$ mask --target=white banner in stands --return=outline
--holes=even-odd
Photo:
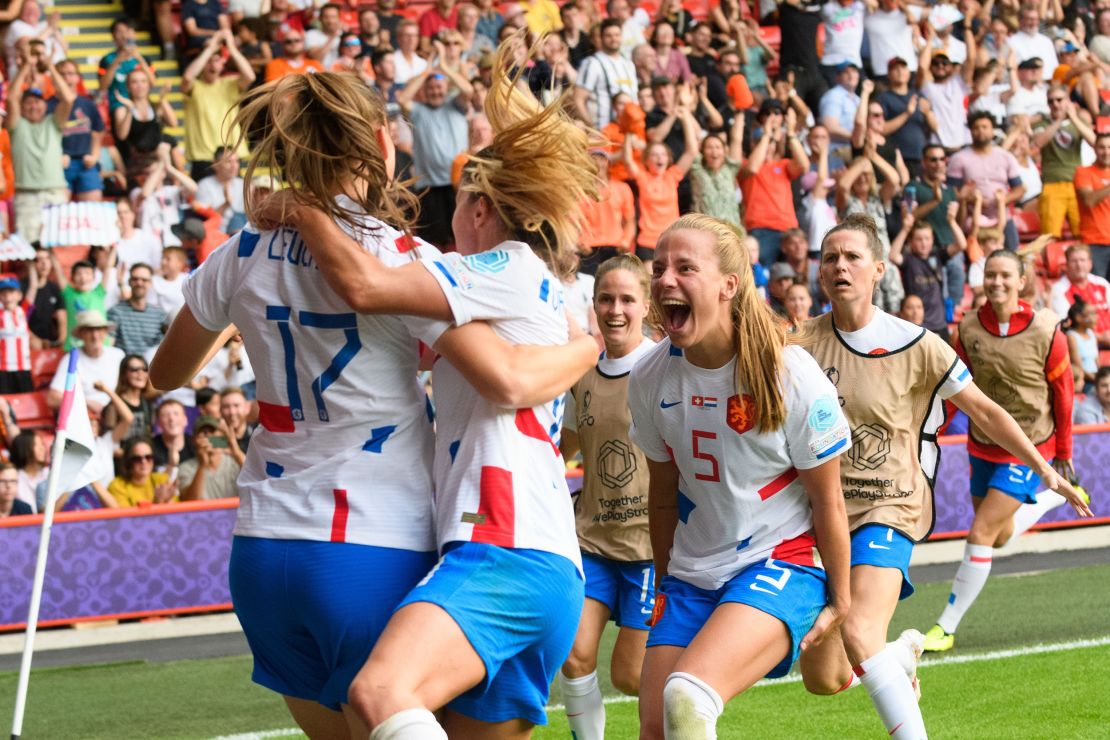
[[[47,247],[81,245],[90,245],[109,246],[119,241],[120,236],[115,203],[107,202],[72,202],[59,205],[43,206],[43,225],[40,241],[42,245]]]
[[[0,261],[18,261],[34,259],[35,253],[33,247],[17,234],[13,233],[10,237],[0,242]]]

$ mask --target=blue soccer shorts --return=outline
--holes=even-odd
[[[355,544],[294,540],[278,540],[238,536],[234,537],[228,575],[233,604],[254,657],[253,681],[285,696],[314,701],[337,711],[346,700],[349,685],[362,667],[399,602],[435,564],[435,552],[420,552]]]
[[[913,594],[915,589],[910,578],[908,569],[914,545],[913,541],[900,532],[886,525],[874,523],[862,526],[851,534],[851,566],[864,565],[898,569],[903,577],[899,600],[904,599]]]
[[[585,596],[606,606],[610,611],[610,619],[619,626],[647,631],[655,601],[654,586],[654,569],[652,561],[622,562],[583,552],[582,557],[585,576]]]
[[[985,497],[989,488],[996,489],[1022,503],[1036,503],[1036,493],[1042,489],[1041,477],[1027,466],[1014,463],[997,463],[973,456],[969,456],[971,469],[970,490],[972,497]]]
[[[546,705],[552,680],[568,656],[576,634],[584,598],[583,580],[574,563],[564,557],[544,551],[504,548],[487,544],[465,542],[449,544],[435,569],[399,604],[398,608],[421,601],[438,605],[454,619],[485,665],[487,674],[482,682],[450,702],[446,708],[476,720],[494,723],[520,718],[537,725],[546,724]]]
[[[718,606],[725,603],[741,603],[762,611],[782,621],[788,629],[791,640],[791,650],[766,677],[778,677],[786,674],[800,653],[800,642],[812,627],[817,617],[826,604],[826,575],[823,569],[798,565],[771,559],[750,565],[718,590],[701,589],[670,575],[663,577],[658,597],[664,605],[657,609],[657,619],[648,636],[647,647],[662,645],[687,647]]]

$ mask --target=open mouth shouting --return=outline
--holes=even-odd
[[[689,303],[676,298],[665,298],[660,300],[660,307],[663,320],[664,328],[668,335],[679,332],[685,327],[691,314],[691,308]]]

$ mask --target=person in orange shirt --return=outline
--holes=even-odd
[[[491,144],[493,139],[493,133],[491,125],[487,117],[480,113],[474,115],[468,123],[468,147],[466,151],[462,152],[453,160],[451,168],[451,184],[457,190],[461,181],[462,172],[471,155],[476,154],[484,148]]]
[[[12,200],[15,192],[14,183],[15,179],[12,161],[10,136],[6,128],[0,127],[0,176],[2,180],[0,184],[0,211],[3,215],[3,221],[0,225],[0,232],[6,236],[11,231],[12,217]],[[6,114],[6,109],[0,105],[0,124]]]
[[[1110,133],[1099,133],[1095,142],[1096,162],[1090,166],[1077,168],[1073,180],[1079,204],[1081,241],[1089,245],[1093,267],[1090,273],[1105,278],[1110,274]]]
[[[639,232],[636,241],[636,253],[650,270],[658,237],[680,216],[677,187],[691,167],[698,152],[698,140],[701,129],[688,106],[680,103],[675,110],[682,122],[685,141],[685,151],[677,162],[671,163],[671,152],[663,142],[651,143],[643,153],[643,165],[637,165],[632,156],[633,137],[626,136],[623,151],[624,163],[638,187],[640,209]]]
[[[793,107],[783,116],[782,102],[773,98],[767,98],[761,103],[756,126],[763,131],[740,172],[740,184],[745,206],[744,226],[760,245],[760,263],[768,268],[778,260],[782,233],[798,226],[790,183],[809,170],[809,159],[796,133],[797,118]]]
[[[633,251],[636,232],[634,199],[631,189],[625,182],[611,177],[608,152],[603,149],[593,149],[591,154],[598,167],[598,200],[584,199],[581,206],[580,262],[579,271],[594,276],[598,266],[605,261],[622,253]]]
[[[642,107],[634,101],[631,95],[621,92],[613,97],[612,107],[616,114],[616,120],[609,123],[601,130],[603,135],[610,143],[609,154],[619,156],[622,150],[625,137],[629,134],[633,134],[641,140],[646,140],[645,120],[646,115]],[[612,180],[628,181],[632,179],[624,165],[623,160],[619,158],[612,162],[609,171]],[[641,160],[639,150],[633,150],[633,156],[638,164]]]
[[[266,65],[264,80],[268,83],[290,74],[316,72],[323,71],[323,67],[319,61],[307,57],[305,53],[304,32],[294,27],[283,28],[280,38],[282,46],[282,56],[275,58]]]

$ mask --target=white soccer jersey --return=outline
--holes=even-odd
[[[344,542],[416,550],[434,550],[431,466],[433,435],[430,405],[417,379],[418,339],[440,335],[447,325],[421,319],[357,314],[326,285],[301,237],[290,228],[259,233],[249,227],[217,249],[190,278],[185,290],[186,301],[201,326],[216,332],[233,322],[241,331],[256,374],[261,427],[254,433],[238,483],[241,497],[236,534],[270,538]],[[352,236],[388,265],[402,265],[422,254],[439,255],[435,249],[367,216],[364,229]]]
[[[534,408],[506,409],[488,402],[443,358],[434,367],[433,380],[437,417],[435,469],[437,538],[440,545],[455,541],[479,542],[514,548],[541,550],[564,556],[581,568],[571,500],[565,480],[565,466],[557,444],[562,421],[562,398]],[[493,250],[469,256],[450,254],[421,260],[440,284],[448,299],[456,324],[485,319],[503,339],[515,344],[556,345],[568,342],[562,285],[526,244],[506,241]]]
[[[678,521],[667,573],[702,589],[718,589],[748,565],[772,558],[803,565],[817,565],[811,508],[797,471],[817,467],[848,449],[850,433],[833,388],[815,361],[804,350],[793,346],[785,348],[783,383],[786,418],[784,426],[774,433],[761,433],[756,427],[757,413],[750,395],[735,392],[735,358],[722,368],[708,371],[688,363],[680,350],[665,339],[633,367],[629,384],[629,404],[633,419],[631,437],[650,460],[675,462],[679,470]]]

